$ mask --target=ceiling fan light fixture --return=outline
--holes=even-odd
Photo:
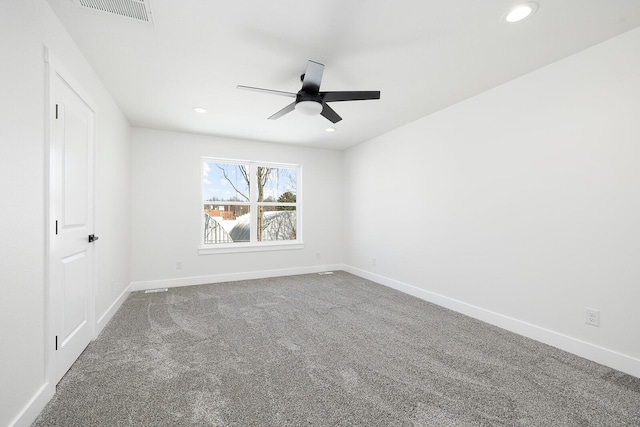
[[[305,115],[309,115],[309,116],[321,114],[323,107],[321,103],[314,101],[301,101],[296,103],[295,110]]]
[[[521,21],[531,16],[537,11],[538,7],[537,3],[533,2],[526,2],[515,6],[508,11],[503,17],[504,21],[509,23],[513,23]]]

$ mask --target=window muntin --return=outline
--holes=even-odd
[[[202,158],[203,178],[202,182],[204,215],[203,230],[203,244],[205,248],[220,248],[267,245],[275,243],[282,244],[300,243],[299,189],[300,165],[283,165],[260,162],[239,162],[220,159]]]

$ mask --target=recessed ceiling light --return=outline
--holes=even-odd
[[[326,127],[325,131],[331,133],[331,132],[335,132],[336,130],[335,128],[331,127],[327,128]]]
[[[204,108],[200,107],[194,107],[193,110],[194,112],[199,113],[205,113],[208,111]]]
[[[513,23],[518,22],[527,18],[536,12],[538,7],[537,3],[531,2],[527,2],[515,6],[506,13],[503,18],[506,22]]]

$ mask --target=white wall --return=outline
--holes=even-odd
[[[23,425],[29,423],[53,392],[53,386],[46,384],[44,350],[44,304],[46,288],[45,267],[45,191],[46,187],[45,164],[46,155],[45,126],[45,72],[44,45],[48,46],[60,61],[71,73],[97,105],[96,212],[96,232],[101,238],[97,252],[98,287],[96,315],[100,318],[129,284],[130,254],[129,182],[130,178],[129,125],[46,2],[35,0],[3,1],[0,17],[0,85],[2,89],[0,114],[0,343],[0,426],[9,425],[15,421]],[[114,279],[113,291],[109,284]]]
[[[133,176],[132,193],[133,241],[132,245],[133,259],[132,279],[134,289],[207,283],[214,281],[318,271],[341,262],[342,168],[342,152],[189,134],[134,128],[132,134]],[[303,223],[304,249],[263,252],[199,255],[197,251],[201,231],[201,187],[202,183],[201,156],[298,164],[302,165]],[[183,270],[176,270],[177,260],[182,261]]]
[[[354,272],[589,357],[640,376],[640,318],[638,312],[640,292],[640,28],[606,42],[348,150],[345,154],[345,260]],[[585,325],[585,306],[601,310],[601,327]]]

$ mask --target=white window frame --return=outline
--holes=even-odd
[[[200,157],[200,164],[201,170],[200,177],[201,199],[199,204],[200,232],[198,251],[200,255],[227,253],[282,250],[303,249],[304,245],[302,234],[302,166],[298,164],[276,163],[271,162],[228,159],[211,157]],[[202,212],[205,201],[203,180],[205,163],[233,164],[247,166],[249,171],[249,202],[219,201],[211,204],[249,206],[250,222],[250,242],[223,243],[205,244],[203,231],[205,226],[204,219]],[[296,240],[261,241],[257,241],[257,214],[259,205],[264,206],[284,206],[288,205],[296,207]],[[296,203],[262,202],[257,201],[257,167],[296,169]]]

